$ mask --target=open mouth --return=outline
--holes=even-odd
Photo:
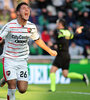
[[[28,13],[25,13],[25,16],[28,17]]]

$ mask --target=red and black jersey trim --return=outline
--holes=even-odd
[[[37,39],[33,41],[35,41],[40,39],[40,37]]]
[[[2,40],[2,37],[0,37],[0,40]]]

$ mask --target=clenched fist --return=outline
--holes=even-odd
[[[49,54],[52,56],[57,56],[57,51],[53,50],[50,49]]]

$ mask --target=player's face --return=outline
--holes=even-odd
[[[30,13],[30,8],[26,5],[22,5],[19,11],[19,14],[22,19],[26,21],[29,19]]]
[[[63,29],[64,27],[61,22],[60,24],[58,21],[57,25],[57,29]]]

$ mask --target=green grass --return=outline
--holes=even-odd
[[[16,93],[16,100],[90,100],[90,85],[87,87],[84,83],[80,81],[81,82],[73,82],[70,84],[63,84],[65,85],[59,84],[58,83],[57,88],[56,92],[52,93],[48,92],[49,88],[49,85],[28,85],[28,89],[26,93],[24,94],[20,94],[17,90]],[[5,87],[0,88],[0,97],[1,99],[0,100],[4,100],[2,98],[6,98],[7,94],[7,85],[3,86]]]

